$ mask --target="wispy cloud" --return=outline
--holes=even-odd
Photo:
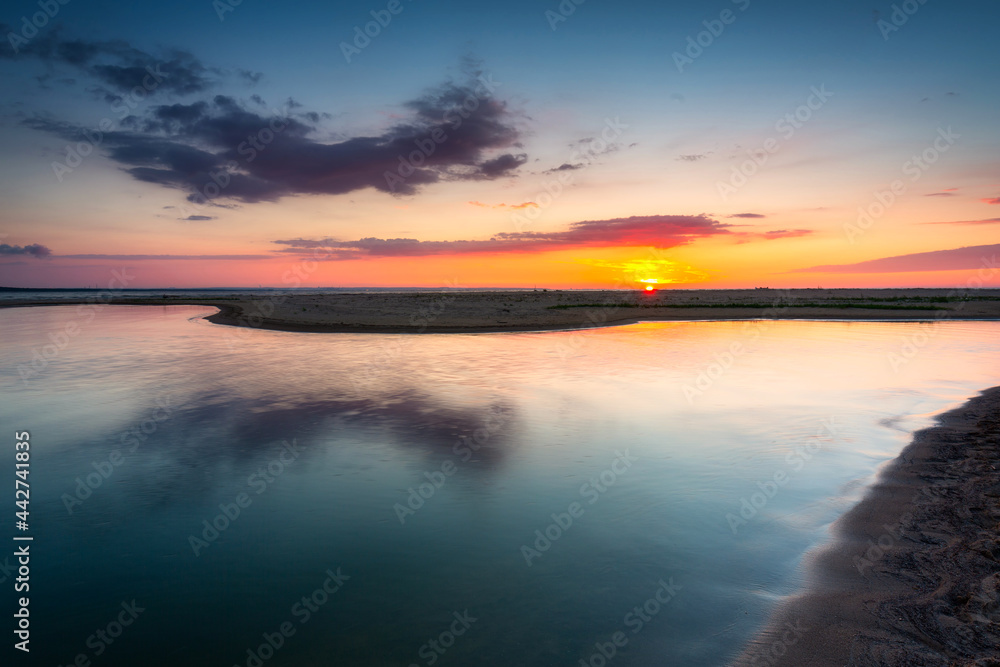
[[[366,238],[350,241],[331,239],[301,239],[279,240],[273,242],[284,247],[279,252],[313,255],[316,249],[325,249],[331,259],[356,259],[366,257],[386,257],[473,254],[488,253],[537,253],[584,247],[645,247],[670,248],[688,244],[697,239],[730,234],[729,226],[705,216],[682,216],[658,215],[572,223],[568,230],[549,232],[508,232],[496,234],[487,240],[422,241],[408,238],[385,239],[377,238]]]
[[[755,213],[739,213],[737,214],[729,215],[728,218],[733,218],[756,219],[765,218],[766,215]]]
[[[780,229],[760,233],[756,235],[769,241],[770,240],[788,238],[793,238],[805,236],[813,234],[815,230],[805,229]]]
[[[737,232],[733,234],[738,237],[737,244],[743,244],[758,240],[766,240],[764,241],[801,237],[813,234],[815,230],[805,229],[781,229],[761,232]]]
[[[942,225],[979,225],[1000,224],[1000,218],[991,218],[993,219],[957,221],[949,221],[933,222],[921,223],[919,224]]]
[[[534,202],[525,202],[517,204],[509,204],[501,203],[492,205],[477,201],[470,201],[469,204],[477,207],[499,209],[519,210],[538,206],[538,204]]]
[[[543,173],[552,173],[556,172],[582,169],[586,165],[582,163],[564,163],[559,166],[548,170]]]
[[[994,244],[903,255],[877,259],[851,264],[815,266],[796,270],[791,273],[889,273],[961,270],[981,268],[985,262],[995,266],[997,262],[996,256],[1000,251],[1000,244]]]

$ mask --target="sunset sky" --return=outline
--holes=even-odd
[[[805,2],[750,0],[650,2],[559,1],[486,3],[386,0],[346,3],[209,0],[177,4],[40,0],[4,3],[0,49],[0,287],[106,287],[114,272],[126,269],[132,287],[297,286],[633,287],[644,279],[685,288],[959,286],[999,260],[1000,240],[1000,47],[995,36],[1000,7],[995,1]]]

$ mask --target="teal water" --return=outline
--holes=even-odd
[[[650,323],[596,330],[538,333],[415,336],[281,333],[221,327],[199,320],[204,308],[115,306],[93,311],[62,307],[0,310],[0,420],[6,441],[0,469],[13,488],[14,431],[31,432],[30,525],[31,547],[31,664],[70,665],[81,654],[94,665],[291,665],[722,665],[758,630],[775,604],[801,586],[803,555],[827,539],[829,524],[858,500],[880,465],[892,458],[933,415],[1000,381],[1000,325],[994,322],[892,323],[796,322]],[[14,613],[7,547],[0,554],[1,606]],[[740,517],[742,500],[761,505]]]

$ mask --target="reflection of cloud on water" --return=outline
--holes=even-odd
[[[95,494],[95,501],[118,492],[126,494],[130,504],[136,502],[151,506],[168,506],[180,502],[195,502],[228,491],[234,480],[242,487],[247,475],[276,457],[284,441],[295,441],[302,454],[288,471],[308,470],[310,459],[337,449],[388,445],[418,460],[416,465],[437,468],[445,459],[456,458],[454,448],[461,442],[479,443],[474,455],[464,464],[485,473],[499,468],[514,446],[515,419],[510,404],[492,399],[476,407],[446,405],[416,390],[404,389],[391,396],[317,400],[277,406],[265,399],[220,400],[219,395],[204,395],[186,400],[164,425],[132,453],[121,447],[125,460],[115,472],[117,479]],[[115,433],[107,439],[79,445],[76,453],[84,459],[104,456],[120,444]],[[373,458],[363,457],[356,462],[362,470],[379,464]]]

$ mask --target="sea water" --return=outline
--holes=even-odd
[[[0,554],[0,586],[8,654],[14,652],[17,597],[29,597],[31,664],[285,666],[723,665],[758,631],[776,604],[801,588],[803,556],[830,538],[829,525],[860,498],[879,470],[937,413],[1000,381],[1000,324],[994,322],[878,323],[772,321],[652,323],[555,332],[460,335],[305,334],[232,328],[201,320],[211,309],[186,306],[66,306],[0,310],[0,414],[7,545]],[[30,432],[30,505],[26,531],[15,528],[15,432]],[[29,592],[15,593],[17,545],[30,544]]]

